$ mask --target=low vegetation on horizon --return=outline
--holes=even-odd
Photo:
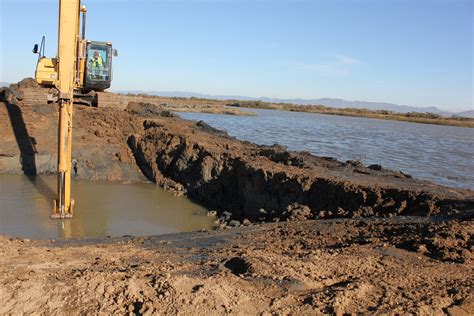
[[[280,110],[298,112],[305,112],[332,115],[369,118],[410,122],[417,123],[454,126],[474,128],[474,118],[463,117],[454,115],[449,117],[442,116],[438,114],[432,113],[415,112],[401,113],[385,110],[374,110],[354,108],[335,108],[322,105],[300,105],[289,103],[275,103],[262,101],[228,100],[223,100],[200,98],[193,97],[189,98],[183,97],[167,97],[155,96],[144,94],[127,94],[131,96],[138,96],[142,97],[178,100],[191,100],[194,102],[216,103],[231,107],[252,108],[257,109]]]

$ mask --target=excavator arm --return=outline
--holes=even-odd
[[[72,217],[73,213],[74,200],[71,197],[71,167],[72,145],[73,109],[74,91],[76,83],[76,75],[78,59],[79,22],[80,8],[80,0],[59,0],[59,18],[58,55],[57,59],[58,79],[55,86],[59,90],[58,99],[59,112],[58,141],[57,188],[57,197],[55,200],[52,218],[63,218]]]

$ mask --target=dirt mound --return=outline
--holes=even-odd
[[[159,106],[155,104],[140,102],[133,102],[133,101],[128,103],[128,105],[126,109],[129,113],[142,116],[150,116],[159,115],[161,112],[162,108]]]
[[[32,88],[36,89],[40,88],[39,84],[37,83],[35,79],[30,77],[31,78],[25,78],[16,84],[14,84],[14,86],[16,85],[21,91],[21,89]]]
[[[17,100],[23,100],[24,95],[23,94],[24,90],[29,89],[35,89],[33,90],[40,89],[40,88],[39,84],[32,78],[26,78],[15,84],[10,84],[10,85],[6,90],[5,88],[6,95],[10,102],[14,102]]]
[[[129,102],[127,108],[126,106],[126,111],[133,115],[136,115],[146,117],[152,117],[156,116],[167,117],[176,117],[176,115],[169,111],[164,109],[163,107],[155,104],[142,102],[137,102],[131,101],[133,102]]]

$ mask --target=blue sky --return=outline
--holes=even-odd
[[[172,91],[189,91],[213,94],[264,96],[283,98],[310,98],[333,97],[355,100],[388,102],[417,106],[436,106],[446,110],[457,111],[474,109],[473,92],[473,0],[411,0],[257,1],[220,0],[208,1],[189,0],[175,1],[132,1],[91,0],[82,2],[88,6],[87,39],[111,41],[119,51],[119,57],[114,60],[114,76],[113,89]],[[47,37],[47,55],[55,56],[57,46],[57,1],[0,0],[0,81],[15,82],[26,76],[33,76],[36,60],[31,51],[33,44],[39,42],[43,34]]]

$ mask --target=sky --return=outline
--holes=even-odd
[[[280,0],[200,0],[160,1],[91,0],[82,2],[88,6],[86,37],[91,40],[111,41],[120,54],[113,62],[114,77],[112,90],[183,91],[210,94],[284,98],[318,98],[327,97],[392,103],[415,106],[433,106],[450,111],[474,110],[473,55],[473,0],[316,0],[312,1]],[[34,44],[40,42],[42,36],[46,35],[46,55],[52,57],[56,55],[58,0],[0,0],[0,82],[15,82],[34,75],[37,57],[30,52]]]

